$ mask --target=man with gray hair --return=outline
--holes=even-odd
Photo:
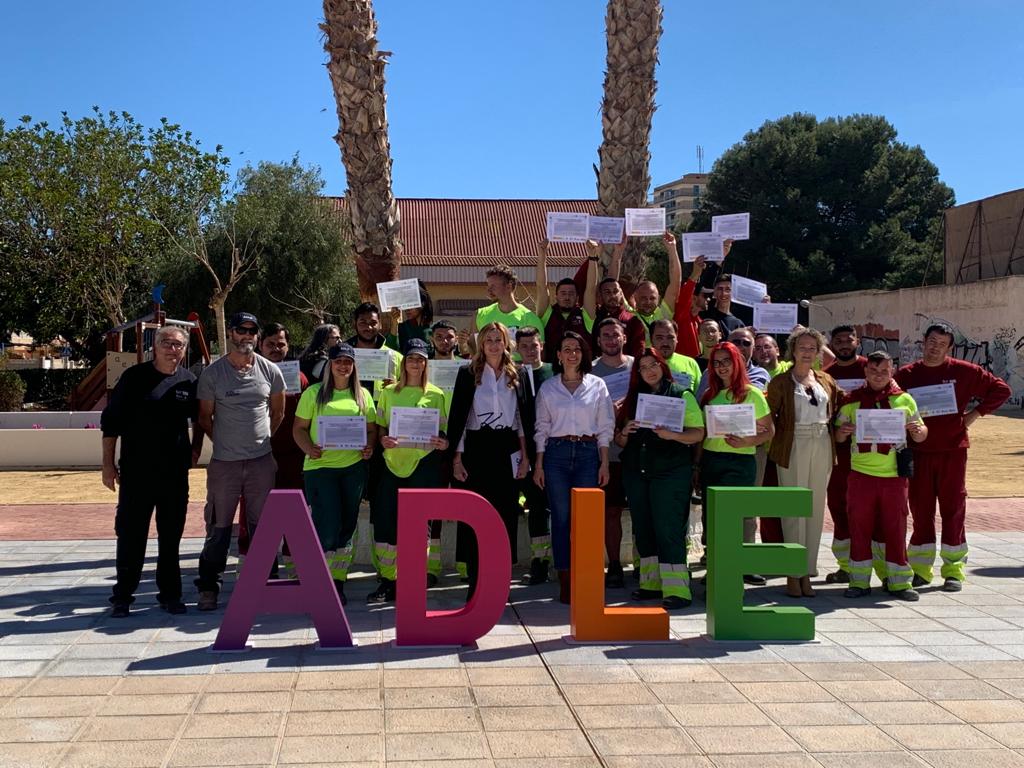
[[[203,431],[196,426],[189,444],[188,421],[197,422],[196,378],[183,366],[189,336],[180,326],[164,325],[155,334],[153,360],[137,364],[122,373],[100,418],[103,437],[102,480],[107,489],[119,492],[115,519],[116,547],[116,581],[111,599],[113,618],[126,618],[141,578],[152,516],[155,507],[158,538],[156,579],[160,606],[171,614],[184,614],[179,556],[179,547],[184,528],[188,499],[188,470],[196,465],[202,447]],[[115,464],[117,441],[121,439],[120,462]]]

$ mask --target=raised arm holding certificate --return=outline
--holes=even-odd
[[[856,417],[855,438],[857,443],[868,443],[898,445],[906,442],[906,412],[901,409],[861,409],[856,410]]]
[[[959,414],[959,409],[957,405],[955,387],[952,382],[946,383],[912,388],[908,390],[917,405],[919,413],[923,418],[946,415]]]
[[[439,435],[440,411],[434,408],[396,407],[391,407],[388,434],[404,445],[416,445],[429,444],[431,440]]]
[[[301,390],[300,369],[298,360],[286,360],[276,364],[284,377],[286,392],[290,394],[298,394]]]
[[[789,334],[797,323],[797,304],[758,303],[753,305],[753,324],[758,333],[768,333]]]
[[[767,285],[764,283],[733,274],[732,277],[732,289],[731,298],[733,302],[746,305],[752,307],[762,303],[764,298],[768,295]]]
[[[604,244],[617,244],[622,241],[625,223],[625,219],[621,217],[611,217],[589,216],[588,238]]]
[[[663,236],[666,230],[665,208],[659,207],[651,208],[625,208],[625,231],[628,236]]]
[[[640,426],[650,428],[664,427],[674,432],[682,432],[684,428],[686,401],[682,398],[640,393],[637,400],[636,415],[636,421]]]
[[[751,437],[757,434],[755,411],[753,404],[734,404],[732,405],[710,405],[705,408],[706,424],[706,436],[710,438],[722,438],[732,435],[738,437]]]
[[[418,308],[422,306],[418,279],[413,278],[402,280],[384,282],[376,284],[377,293],[379,298],[381,311],[387,312],[395,308],[402,310]]]
[[[362,416],[318,416],[317,421],[317,434],[319,446],[324,449],[355,450],[363,450],[367,443],[366,417]]]
[[[572,212],[548,212],[546,216],[546,238],[551,242],[585,242],[588,238],[589,214]]]
[[[355,348],[354,352],[360,380],[381,380],[393,378],[391,369],[392,355],[388,349],[369,349]]]
[[[699,256],[704,256],[707,262],[724,262],[724,237],[719,233],[701,232],[699,233],[686,233],[682,234],[683,248],[683,262],[694,262]]]
[[[712,217],[712,232],[721,234],[726,239],[730,239],[736,241],[749,239],[750,217],[750,213],[739,213],[737,214],[720,215]]]

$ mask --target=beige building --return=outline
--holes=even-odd
[[[692,219],[693,211],[698,208],[700,200],[705,192],[709,174],[697,173],[690,173],[674,181],[654,187],[653,203],[666,209],[666,223],[671,228],[678,226],[687,226]]]

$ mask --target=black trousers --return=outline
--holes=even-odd
[[[150,525],[155,507],[158,539],[158,553],[156,573],[158,600],[162,603],[179,602],[182,594],[179,548],[186,517],[188,498],[188,474],[186,468],[170,468],[163,466],[157,471],[147,469],[142,471],[122,465],[119,469],[121,481],[115,519],[116,547],[116,581],[110,601],[132,603],[141,578],[147,548]]]
[[[516,432],[511,429],[485,429],[466,431],[462,461],[468,475],[465,487],[481,496],[491,503],[499,513],[505,525],[509,539],[513,567],[517,561],[517,546],[518,520],[521,510],[518,502],[519,486],[512,472],[511,455],[519,450],[519,441]],[[471,591],[475,588],[479,567],[479,553],[475,534],[469,526],[459,522],[457,530],[457,548],[464,554]]]

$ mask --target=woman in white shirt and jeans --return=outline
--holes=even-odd
[[[566,332],[558,344],[557,360],[553,365],[555,376],[544,383],[538,393],[535,434],[537,453],[534,479],[538,486],[546,490],[551,516],[553,560],[560,581],[560,602],[568,604],[570,599],[569,569],[571,489],[604,487],[609,479],[608,448],[614,432],[614,408],[605,384],[600,378],[591,374],[591,352],[579,333]]]

